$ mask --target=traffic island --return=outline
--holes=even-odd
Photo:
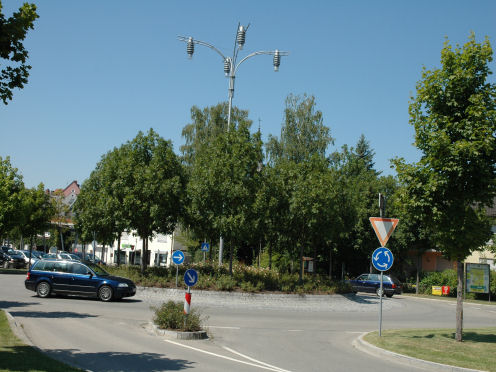
[[[150,327],[155,334],[160,336],[164,336],[170,338],[185,340],[201,340],[209,338],[206,331],[196,331],[188,332],[173,330],[168,330],[159,328],[158,326],[150,322]]]

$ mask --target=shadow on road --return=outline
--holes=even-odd
[[[84,318],[97,317],[96,315],[76,313],[77,312],[66,312],[58,311],[52,312],[30,311],[10,311],[10,314],[15,317],[39,318]]]
[[[177,371],[189,368],[193,368],[194,362],[182,359],[168,359],[165,355],[153,353],[137,353],[115,352],[85,353],[70,349],[64,350],[50,350],[46,354],[65,363],[92,371]]]
[[[14,307],[21,307],[33,305],[37,305],[40,303],[36,302],[26,302],[8,301],[0,301],[0,309],[6,309]]]
[[[377,303],[377,300],[373,301],[370,300],[368,296],[364,296],[353,294],[349,294],[351,295],[344,295],[348,300],[361,304],[373,304]]]

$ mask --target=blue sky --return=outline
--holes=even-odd
[[[440,53],[446,36],[453,44],[466,42],[470,31],[474,31],[479,42],[487,35],[496,50],[496,1],[291,1],[141,1],[107,0],[67,1],[35,1],[40,17],[24,42],[30,54],[31,74],[25,89],[14,91],[14,99],[7,106],[0,104],[0,157],[10,156],[13,164],[23,175],[26,186],[33,187],[42,182],[49,189],[64,187],[74,180],[83,183],[104,153],[152,127],[163,137],[171,140],[177,153],[182,142],[181,129],[191,121],[190,108],[194,105],[204,108],[227,100],[228,79],[224,77],[221,58],[208,48],[197,46],[192,60],[188,60],[185,44],[177,40],[178,35],[190,36],[213,44],[227,55],[231,55],[238,22],[249,24],[243,56],[253,51],[278,49],[291,52],[283,58],[279,72],[273,72],[271,56],[258,56],[245,62],[237,73],[234,106],[249,110],[254,130],[258,129],[259,119],[264,139],[270,134],[279,136],[283,120],[284,100],[289,93],[313,95],[336,142],[328,151],[339,150],[343,144],[353,145],[363,133],[375,151],[376,168],[386,174],[395,174],[389,167],[389,159],[399,156],[410,162],[419,160],[419,152],[412,146],[414,131],[409,123],[408,104],[424,65],[428,68],[440,67]],[[2,0],[3,12],[9,17],[22,1]],[[490,69],[496,70],[494,61]]]

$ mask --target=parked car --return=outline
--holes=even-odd
[[[91,253],[85,253],[84,256],[82,252],[75,252],[74,255],[78,256],[80,260],[84,260],[89,261],[98,265],[101,265],[106,266],[106,263],[102,261],[102,260]]]
[[[35,291],[39,297],[47,298],[51,294],[60,294],[92,297],[96,297],[103,301],[117,300],[126,297],[134,296],[136,292],[136,286],[130,279],[114,276],[112,276],[99,266],[88,261],[81,262],[72,260],[50,259],[43,259],[36,262],[27,274],[25,282],[25,287],[29,290]]]
[[[18,255],[23,257],[24,260],[26,265],[28,265],[30,261],[31,260],[31,265],[32,265],[39,259],[35,253],[33,253],[37,251],[31,251],[31,254],[30,252],[29,250],[15,250],[14,252]],[[30,254],[31,255],[31,259],[30,258]]]
[[[76,255],[69,253],[65,252],[62,252],[58,253],[48,253],[44,255],[43,254],[43,259],[58,259],[73,260],[80,261],[80,258]]]
[[[362,274],[354,279],[348,281],[352,287],[355,293],[358,292],[363,292],[376,293],[379,297],[380,293],[380,274]],[[402,284],[398,279],[391,275],[387,275],[383,274],[383,296],[391,297],[395,294],[402,294]]]
[[[6,268],[24,268],[26,265],[25,261],[23,257],[15,253],[15,251],[11,248],[10,247],[7,251],[3,250],[1,252],[3,256],[3,267]]]

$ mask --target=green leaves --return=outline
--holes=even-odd
[[[428,230],[428,234],[433,246],[442,251],[445,256],[462,260],[472,251],[484,244],[490,237],[489,225],[483,207],[492,205],[496,192],[496,85],[486,82],[490,72],[488,63],[492,61],[492,50],[487,37],[483,43],[477,43],[473,32],[465,45],[452,48],[447,40],[441,53],[442,68],[422,71],[422,79],[417,85],[417,94],[410,103],[410,122],[416,129],[416,145],[424,154],[417,164],[408,165],[398,159],[395,163],[399,178],[403,186],[401,196],[405,212]]]
[[[38,16],[36,12],[36,5],[32,4],[24,3],[20,9],[7,19],[5,17],[1,11],[1,1],[0,4],[0,57],[7,62],[1,63],[5,66],[0,72],[0,97],[6,106],[8,104],[8,100],[12,100],[13,95],[12,91],[15,87],[22,89],[28,80],[30,66],[26,64],[28,53],[25,49],[22,43],[26,36],[28,30],[34,28],[34,22]],[[10,66],[6,64],[10,62]]]

